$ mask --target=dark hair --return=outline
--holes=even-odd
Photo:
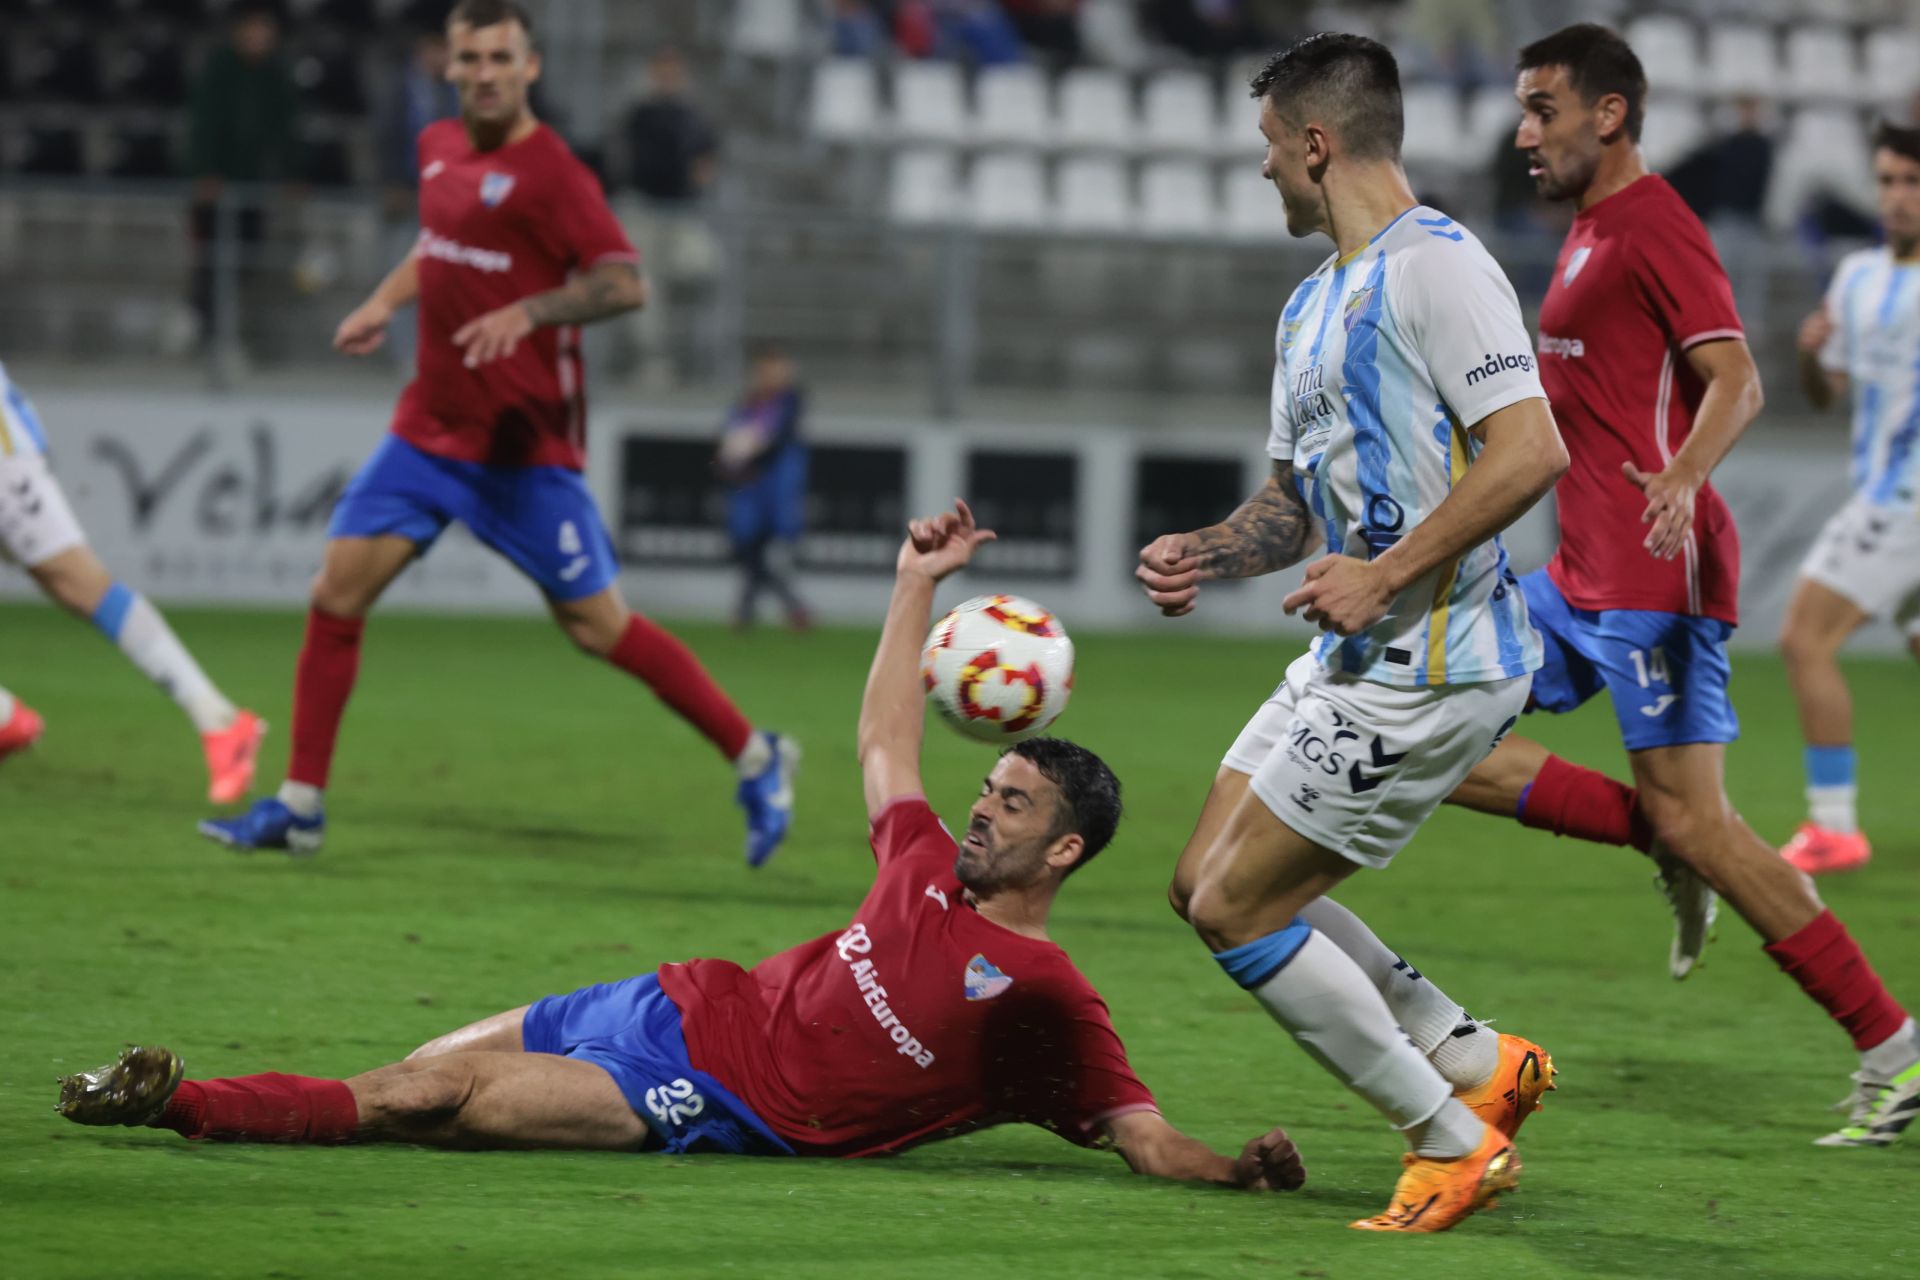
[[[1871,146],[1874,152],[1885,148],[1906,159],[1920,162],[1920,126],[1901,126],[1883,120],[1877,123],[1871,138]]]
[[[478,29],[509,22],[517,22],[530,39],[534,33],[532,19],[524,7],[513,0],[459,0],[448,14],[446,25],[462,24]]]
[[[1250,80],[1252,96],[1270,101],[1276,113],[1291,123],[1324,122],[1338,134],[1346,151],[1357,158],[1398,160],[1405,128],[1398,66],[1392,54],[1383,44],[1361,35],[1323,32],[1306,37],[1271,58]]]
[[[1109,845],[1115,833],[1122,811],[1120,783],[1109,767],[1093,752],[1069,741],[1048,737],[1038,737],[1021,742],[1002,752],[1024,758],[1060,790],[1062,801],[1061,821],[1052,835],[1080,834],[1086,850],[1066,874],[1078,870]]]
[[[1520,52],[1515,69],[1523,71],[1553,66],[1565,67],[1572,88],[1580,94],[1583,103],[1591,107],[1602,95],[1617,94],[1626,100],[1625,132],[1630,142],[1638,143],[1644,121],[1648,84],[1642,64],[1627,42],[1615,32],[1598,24],[1584,23],[1570,26],[1525,46]]]

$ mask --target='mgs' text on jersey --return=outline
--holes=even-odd
[[[1329,551],[1368,559],[1386,549],[1440,505],[1480,449],[1468,430],[1501,408],[1528,398],[1544,398],[1514,290],[1475,236],[1436,210],[1416,205],[1351,256],[1329,259],[1296,289],[1280,319],[1268,455],[1292,463],[1299,492],[1323,526]],[[1376,627],[1355,637],[1323,636],[1315,652],[1324,666],[1374,681],[1410,686],[1502,680],[1531,672],[1540,664],[1540,648],[1497,536],[1407,588]]]

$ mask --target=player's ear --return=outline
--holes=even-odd
[[[526,78],[528,84],[537,82],[540,78],[543,63],[540,53],[535,50],[530,50],[528,54],[528,70]]]
[[[1301,140],[1309,173],[1317,180],[1331,157],[1332,151],[1331,137],[1325,127],[1317,123],[1308,123],[1301,131]]]
[[[1627,117],[1627,100],[1621,93],[1602,94],[1594,105],[1594,116],[1596,131],[1602,143],[1610,143],[1624,130]]]
[[[1069,832],[1056,838],[1048,848],[1046,860],[1048,865],[1064,873],[1070,870],[1081,860],[1085,850],[1084,838],[1078,832]]]

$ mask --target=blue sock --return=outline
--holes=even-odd
[[[136,593],[122,583],[115,582],[110,587],[91,616],[91,620],[98,630],[110,640],[117,642],[129,612],[138,598]]]
[[[1804,750],[1804,763],[1808,786],[1819,788],[1853,786],[1856,780],[1856,761],[1855,752],[1851,745],[1839,746],[1809,746]]]
[[[1312,928],[1297,916],[1294,921],[1284,928],[1244,944],[1214,954],[1214,959],[1229,976],[1245,989],[1252,990],[1261,986],[1288,963],[1312,935]]]

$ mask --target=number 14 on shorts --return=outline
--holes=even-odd
[[[1643,690],[1659,685],[1670,691],[1660,693],[1652,702],[1638,708],[1642,715],[1651,718],[1664,714],[1680,697],[1671,691],[1672,683],[1668,661],[1663,647],[1655,646],[1648,649],[1631,649],[1629,653],[1638,683]]]

